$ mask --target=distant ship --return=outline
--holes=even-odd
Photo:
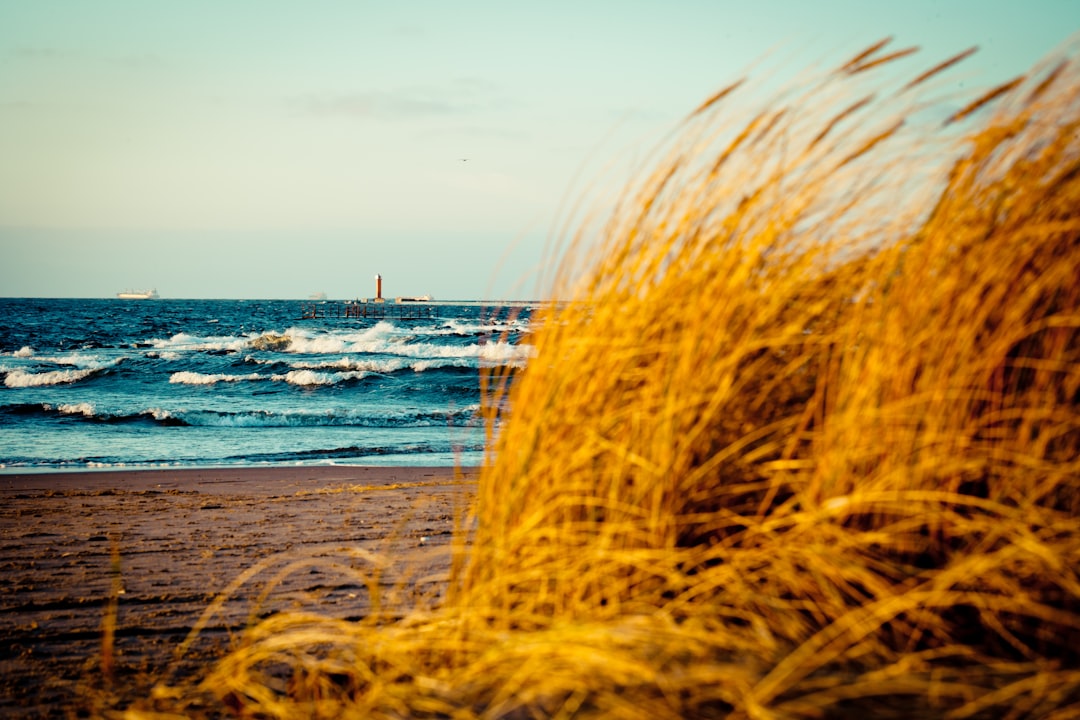
[[[117,293],[116,297],[119,299],[134,300],[153,300],[160,299],[156,289],[142,291],[128,290]]]

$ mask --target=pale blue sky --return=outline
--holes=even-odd
[[[156,287],[163,297],[288,298],[325,290],[333,299],[372,295],[374,273],[383,273],[386,295],[430,293],[441,299],[534,298],[543,294],[534,277],[576,194],[619,163],[638,162],[693,107],[769,53],[801,63],[837,60],[886,35],[925,48],[918,62],[925,66],[976,43],[982,51],[955,75],[955,83],[989,83],[1019,74],[1080,28],[1080,0],[854,2],[845,0],[726,2],[633,1],[611,2],[328,2],[0,0],[0,296],[106,297],[128,287]]]

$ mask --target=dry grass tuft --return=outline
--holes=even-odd
[[[965,102],[949,116],[919,94],[966,53],[889,85],[899,57],[882,42],[815,82],[774,98],[741,125],[732,123],[745,85],[727,87],[689,116],[682,139],[607,225],[591,273],[544,314],[535,358],[493,409],[494,460],[481,477],[474,531],[443,606],[390,622],[345,624],[313,616],[279,616],[262,623],[203,682],[200,693],[255,717],[747,717],[1066,717],[1080,713],[1080,103],[1076,65],[1062,61]],[[173,710],[197,692],[164,703]]]

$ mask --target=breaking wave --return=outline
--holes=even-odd
[[[383,320],[368,328],[325,331],[302,327],[290,327],[282,332],[267,331],[235,336],[199,336],[180,332],[167,339],[155,338],[146,341],[141,345],[152,349],[146,357],[176,360],[184,353],[233,353],[248,352],[246,360],[253,361],[252,352],[273,353],[279,358],[283,355],[339,355],[352,356],[334,362],[358,364],[349,369],[393,372],[403,367],[364,367],[356,357],[385,356],[420,359],[457,358],[478,360],[481,364],[492,362],[522,365],[534,355],[531,345],[514,342],[507,337],[519,337],[529,331],[527,323],[519,321],[503,321],[486,323],[451,320],[438,327],[402,328]],[[444,342],[447,336],[478,337],[478,342],[459,344]]]
[[[247,348],[253,338],[245,336],[199,336],[181,332],[167,339],[155,338],[146,341],[146,345],[158,351],[167,352],[184,352],[226,351],[237,352]]]
[[[212,410],[168,409],[153,407],[131,412],[114,412],[100,411],[90,402],[54,405],[46,403],[17,404],[0,407],[0,415],[58,417],[109,424],[148,422],[165,426],[215,427],[229,428],[286,427],[353,427],[368,428],[457,427],[477,424],[480,405],[474,404],[446,411],[406,410],[363,411],[347,408],[337,408],[320,411],[279,411],[254,409],[231,412]]]
[[[62,414],[75,415],[82,415],[85,417],[93,417],[97,414],[94,405],[86,402],[71,404],[62,404],[57,407],[58,412]]]
[[[240,412],[196,411],[177,413],[176,418],[191,426],[216,427],[324,427],[330,426],[376,428],[435,427],[460,426],[476,422],[479,404],[455,410],[442,412],[416,411],[357,412],[348,410],[340,410],[325,412],[281,412],[258,410]]]
[[[8,372],[4,379],[4,384],[10,388],[23,388],[47,386],[78,382],[98,372],[99,368],[85,368],[79,369],[56,370],[41,372],[32,372],[20,369],[15,369]]]
[[[188,371],[179,371],[170,375],[169,382],[173,384],[202,385],[211,385],[221,382],[234,382],[257,381],[269,379],[268,376],[253,373],[245,375],[232,375],[219,373],[211,374]]]
[[[237,375],[220,373],[210,374],[188,371],[173,372],[168,381],[173,384],[202,385],[213,385],[219,383],[270,381],[275,382],[285,382],[292,385],[305,386],[331,385],[346,381],[360,379],[372,373],[364,371],[326,372],[318,372],[308,369],[297,369],[281,374],[268,375],[256,373]]]
[[[317,372],[310,370],[293,370],[283,375],[276,375],[272,378],[276,381],[283,380],[291,384],[302,386],[331,385],[344,381],[360,379],[370,374],[363,371],[352,371],[335,373]]]

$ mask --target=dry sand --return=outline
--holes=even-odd
[[[441,468],[335,466],[118,471],[73,473],[0,474],[0,684],[0,717],[67,717],[105,687],[114,696],[137,698],[165,671],[183,676],[215,659],[251,617],[287,609],[312,609],[334,617],[361,618],[368,612],[369,586],[375,566],[358,550],[372,552],[393,564],[376,580],[381,592],[390,592],[407,576],[410,601],[437,601],[448,566],[452,530],[474,493],[476,470]],[[177,665],[173,654],[217,594],[258,563],[263,569],[237,590]],[[111,595],[118,598],[115,668],[111,682],[102,672],[102,625]],[[272,577],[297,562],[261,605],[256,601]]]

